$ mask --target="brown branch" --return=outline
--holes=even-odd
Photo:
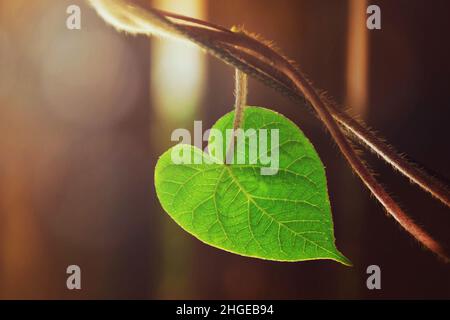
[[[314,110],[329,132],[348,162],[371,192],[385,208],[399,223],[408,232],[426,247],[435,253],[444,260],[449,261],[448,257],[440,245],[405,213],[371,174],[369,169],[361,160],[345,136],[344,132],[376,153],[423,189],[429,192],[450,207],[450,196],[447,186],[406,161],[362,125],[322,97],[300,71],[295,68],[291,62],[269,46],[255,38],[243,33],[234,33],[222,27],[195,19],[160,11],[150,8],[130,7],[125,0],[90,0],[102,17],[108,20],[108,16],[103,13],[99,9],[106,10],[109,5],[122,10],[115,19],[124,19],[120,22],[127,25],[121,29],[131,32],[149,34],[153,32],[167,34],[190,40],[221,60],[260,80],[271,87],[278,90],[296,101],[310,105]]]
[[[344,133],[379,156],[388,163],[418,186],[429,193],[448,207],[450,207],[450,193],[449,189],[445,184],[409,162],[401,156],[391,147],[369,130],[362,124],[332,104],[327,104],[329,111],[338,122],[345,130]],[[228,32],[224,32],[222,28],[216,30],[222,32],[218,32],[185,26],[186,30],[193,32],[206,38],[215,38],[223,44],[230,46],[237,46],[246,50],[250,50],[261,55],[269,64],[274,61],[283,61],[282,64],[286,67],[286,59],[266,45],[250,37],[238,37]],[[303,95],[293,92],[293,88],[282,79],[279,84],[271,83],[265,79],[259,79],[271,86],[277,88],[292,99],[304,103],[309,103],[305,99]],[[268,75],[276,75],[276,67]],[[200,20],[189,18],[199,24],[203,23]],[[252,65],[257,65],[258,61],[254,59]],[[248,56],[244,60],[245,61],[252,59]],[[280,75],[273,77],[279,79]],[[182,16],[177,15],[178,20]],[[266,75],[261,77],[268,78]],[[208,26],[214,26],[209,23]],[[275,78],[271,80],[275,82]]]
[[[235,72],[235,93],[234,91],[235,99],[234,109],[235,111],[233,125],[233,129],[231,138],[230,143],[227,150],[226,157],[226,165],[232,163],[234,155],[234,149],[237,141],[237,137],[239,133],[238,129],[241,129],[245,108],[247,103],[248,87],[248,76],[236,67]]]
[[[446,185],[410,163],[402,157],[392,148],[367,129],[360,123],[346,113],[341,111],[333,105],[328,104],[328,108],[333,116],[345,130],[345,133],[372,151],[424,190],[431,194],[447,206],[450,207],[450,191]],[[278,61],[285,60],[282,56],[263,43],[247,36],[239,37],[222,27],[196,19],[152,9],[168,17],[175,18],[183,22],[191,22],[203,27],[212,28],[212,30],[197,28],[191,28],[187,25],[183,27],[187,30],[203,37],[215,39],[221,43],[226,45],[237,46],[257,53],[268,61],[273,60]],[[305,102],[304,96],[293,92],[292,88],[288,85],[283,88],[278,88],[292,98],[303,103]],[[286,84],[286,80],[281,82]]]

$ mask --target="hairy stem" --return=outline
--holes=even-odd
[[[240,128],[242,124],[243,114],[245,108],[247,103],[248,87],[248,79],[246,74],[238,69],[236,69],[235,76],[235,104],[234,106],[235,110],[235,114],[233,126],[233,130],[235,131]]]
[[[368,130],[359,122],[352,118],[347,114],[338,110],[338,109],[334,107],[329,109],[332,111],[333,116],[344,129],[349,136],[376,154],[413,182],[439,200],[448,207],[450,207],[450,194],[447,186],[436,178],[428,174],[415,165],[409,162],[391,147]]]
[[[201,29],[187,25],[183,27],[197,34],[216,39],[220,43],[214,44],[206,45],[208,49],[228,63],[237,66],[237,62],[230,61],[230,57],[220,52],[220,45],[228,45],[228,49],[236,55],[246,56],[241,49],[252,50],[267,58],[266,65],[261,65],[257,59],[253,59],[254,68],[251,74],[271,87],[278,90],[293,100],[302,104],[310,104],[305,99],[303,93],[296,92],[286,81],[286,79],[280,79],[281,74],[277,74],[277,67],[265,74],[260,71],[270,69],[271,65],[286,59],[266,45],[250,37],[236,37],[236,35],[230,35],[230,31],[220,26],[196,19],[153,9],[167,17],[175,18],[181,21],[195,23],[207,29]],[[409,162],[391,147],[369,130],[362,124],[354,119],[346,113],[340,110],[333,104],[327,105],[332,115],[345,130],[344,133],[352,139],[359,143],[373,152],[425,191],[429,193],[448,207],[450,207],[450,190],[445,184],[413,164]],[[254,57],[248,54],[243,60],[249,62]],[[243,67],[251,70],[249,63]]]
[[[235,71],[235,93],[234,91],[235,98],[235,102],[234,107],[235,111],[233,123],[233,129],[232,134],[229,145],[227,149],[226,158],[226,164],[232,163],[234,155],[234,148],[236,144],[237,137],[238,131],[241,128],[244,114],[244,110],[246,106],[247,102],[248,86],[248,79],[247,75],[243,72],[236,68]]]
[[[325,98],[321,96],[299,70],[288,60],[268,45],[261,41],[244,33],[235,33],[222,27],[195,19],[160,11],[150,8],[145,10],[136,6],[130,6],[126,0],[89,0],[97,11],[106,21],[122,31],[138,34],[153,34],[187,40],[196,44],[223,61],[254,77],[298,102],[311,106],[332,136],[341,151],[353,169],[372,193],[385,208],[399,223],[406,230],[426,247],[448,262],[448,257],[440,245],[420,227],[414,223],[389,195],[373,176],[366,165],[362,161],[344,135],[347,134],[375,152],[418,185],[450,207],[450,198],[447,186],[409,163],[401,157],[362,125],[345,113],[339,110]]]

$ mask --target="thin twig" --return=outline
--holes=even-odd
[[[245,108],[247,103],[248,87],[248,77],[245,73],[240,70],[236,68],[235,71],[235,89],[234,93],[235,97],[234,110],[235,110],[233,123],[233,127],[229,146],[228,146],[226,154],[226,165],[233,163],[233,159],[234,155],[235,147],[237,141],[237,137],[240,133],[238,129],[240,129],[242,125],[244,113]]]
[[[231,137],[226,156],[226,165],[233,163],[234,153],[235,148],[240,131],[242,125],[244,113],[247,104],[248,88],[248,77],[246,73],[242,72],[239,68],[235,68],[235,87],[234,94],[235,98],[234,109],[234,115],[232,135]],[[239,27],[233,27],[232,31],[236,33],[241,33],[244,31]],[[228,30],[224,30],[217,26],[209,24],[209,26],[223,31],[228,33]],[[191,20],[192,23],[197,21]]]
[[[440,245],[420,227],[414,223],[389,195],[373,176],[367,167],[361,160],[343,134],[348,131],[352,137],[363,143],[424,189],[428,191],[448,206],[450,205],[448,188],[443,184],[410,164],[400,157],[370,132],[348,115],[340,111],[320,95],[306,78],[285,58],[267,45],[253,37],[240,33],[235,33],[209,23],[205,23],[199,20],[166,13],[150,8],[146,10],[135,6],[130,6],[125,0],[89,0],[105,20],[121,30],[133,33],[156,34],[188,40],[197,44],[216,57],[250,75],[279,90],[295,100],[308,104],[313,107],[320,119],[328,130],[352,168],[384,207],[399,223],[406,230],[426,247],[448,262],[448,257]],[[175,18],[178,22],[167,19],[167,17]],[[346,129],[342,132],[338,123]]]
[[[429,193],[448,207],[450,207],[450,196],[448,187],[436,178],[426,173],[426,172],[407,160],[398,153],[393,147],[388,145],[374,134],[365,128],[362,124],[351,117],[347,114],[333,107],[329,109],[333,112],[333,116],[345,130],[346,133],[352,138],[376,154],[405,176],[410,179],[410,181],[416,184],[425,191],[429,192]]]
[[[410,162],[403,157],[390,146],[359,122],[332,104],[327,105],[332,115],[345,130],[344,133],[354,140],[370,150],[376,154],[385,161],[425,191],[429,193],[448,207],[450,207],[450,193],[449,189],[445,184]],[[252,38],[243,38],[230,35],[230,31],[220,26],[192,18],[152,9],[169,17],[175,18],[184,22],[191,22],[203,27],[210,28],[209,30],[191,28],[192,32],[202,35],[206,38],[210,37],[218,40],[221,44],[225,44],[234,47],[238,46],[250,50],[252,49],[268,59],[280,60],[285,59],[281,55],[267,47],[264,43],[259,42]],[[304,104],[310,103],[304,99],[303,94],[297,92],[284,81],[279,81],[279,79],[268,79],[267,75],[262,74],[254,75],[270,86],[278,90],[295,101]],[[269,75],[272,76],[276,74],[275,70]],[[188,31],[190,26],[186,25],[185,27]],[[247,56],[247,61],[252,57]],[[256,66],[258,63],[254,60]]]
[[[248,87],[248,79],[246,74],[238,69],[236,69],[235,74],[235,103],[234,107],[235,109],[235,114],[233,126],[233,130],[235,131],[240,128],[242,124],[243,114],[247,103]]]

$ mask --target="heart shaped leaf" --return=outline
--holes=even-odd
[[[242,125],[244,148],[239,148],[238,142],[233,153],[229,153],[230,143],[224,137],[229,137],[233,127],[234,112],[225,115],[216,123],[211,131],[208,148],[208,153],[188,144],[179,144],[165,152],[158,161],[155,172],[155,182],[157,195],[164,209],[182,228],[202,241],[217,248],[245,256],[278,261],[298,261],[318,259],[331,259],[349,266],[351,262],[338,251],[334,244],[333,225],[324,167],[313,146],[296,125],[280,114],[264,108],[248,107],[245,111]],[[227,162],[227,154],[232,154],[233,163]],[[272,139],[265,138],[263,133],[268,134],[273,133]],[[264,148],[264,143],[270,146]],[[261,153],[262,149],[269,151]]]

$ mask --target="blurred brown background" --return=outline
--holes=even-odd
[[[276,263],[240,257],[204,245],[180,229],[162,210],[155,196],[153,184],[153,169],[159,155],[171,145],[169,132],[178,127],[191,127],[194,119],[203,119],[205,128],[231,109],[233,102],[233,69],[197,50],[167,41],[128,36],[108,26],[81,0],[0,0],[0,298],[37,298],[41,299],[108,298],[264,299],[341,298],[450,298],[450,269],[423,249],[391,219],[352,173],[323,128],[311,114],[257,82],[250,82],[249,104],[274,108],[296,122],[311,139],[326,165],[338,247],[355,264],[351,269],[330,261],[315,261],[300,263]],[[398,149],[445,178],[450,176],[448,132],[450,75],[450,46],[447,40],[450,29],[448,1],[372,1],[382,9],[382,30],[366,31],[365,0],[154,0],[153,5],[203,18],[228,27],[238,24],[275,42],[287,55],[295,60],[318,88],[325,89],[341,105],[348,106]],[[414,218],[449,248],[450,244],[450,211],[394,173],[371,154],[368,159],[379,174],[379,178]],[[65,26],[68,4],[79,4],[82,9],[82,31],[70,31]],[[66,290],[66,267],[73,263],[82,268],[82,291]],[[382,272],[382,291],[366,290],[366,267],[372,264],[380,265]]]

